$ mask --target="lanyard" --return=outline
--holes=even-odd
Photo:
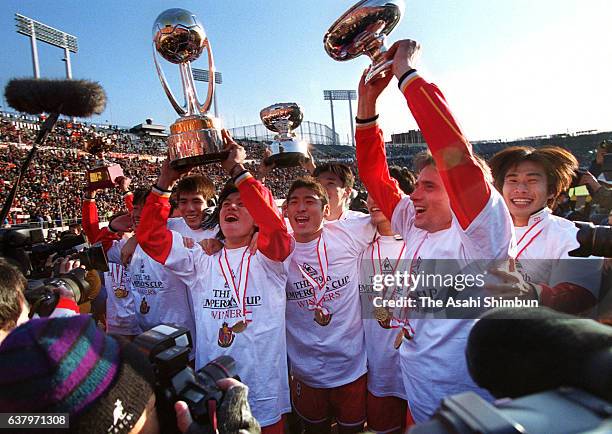
[[[298,263],[298,267],[303,276],[313,288],[313,297],[314,303],[308,305],[308,310],[321,310],[325,315],[329,314],[328,310],[322,305],[324,296],[326,291],[326,287],[328,268],[328,258],[325,241],[323,239],[323,233],[321,233],[317,243],[317,255],[319,268],[322,279],[320,284],[300,265]]]
[[[232,289],[232,297],[239,308],[241,321],[242,320],[246,321],[245,301],[248,283],[248,276],[252,254],[250,254],[246,259],[246,267],[245,264],[245,258],[248,248],[245,249],[242,255],[240,266],[238,285],[237,285],[233,274],[232,274],[227,256],[227,251],[224,247],[222,254],[219,258],[219,263],[223,275],[227,285]]]
[[[373,273],[373,275],[379,274],[382,275],[383,271],[382,261],[380,249],[380,237],[378,237],[375,242],[378,259],[379,269],[380,270],[377,274],[374,258],[374,250],[375,252],[374,244],[372,245],[371,258]],[[392,268],[391,274],[394,275],[397,269],[402,258],[403,253],[406,245],[403,241],[402,247],[395,264]],[[386,297],[387,289],[386,286],[383,291],[383,299]],[[395,294],[395,288],[391,296],[392,298]]]
[[[544,229],[545,228],[541,228],[536,234],[529,239],[519,251],[517,255],[516,256],[516,260],[517,258],[518,260],[521,255],[532,242],[541,234]],[[517,244],[517,247],[519,247],[528,234],[540,223],[544,220],[542,219],[543,220],[539,220],[530,227],[523,235],[519,240]]]

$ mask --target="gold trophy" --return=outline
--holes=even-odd
[[[199,58],[205,48],[207,50],[209,75],[214,78],[215,69],[211,46],[203,27],[195,15],[184,9],[173,8],[162,12],[157,18],[153,27],[153,56],[157,72],[163,88],[173,107],[181,117],[170,126],[170,135],[168,139],[169,156],[172,167],[179,168],[200,165],[222,161],[227,157],[227,152],[222,151],[223,145],[218,120],[207,113],[213,101],[215,84],[213,79],[209,80],[206,101],[201,105],[198,99],[190,63]],[[179,104],[171,91],[157,58],[156,52],[169,62],[179,65],[182,87],[185,99],[185,105]]]

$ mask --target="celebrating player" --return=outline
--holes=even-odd
[[[287,197],[287,212],[296,242],[295,250],[291,261],[287,283],[287,344],[292,376],[292,402],[297,413],[303,419],[307,433],[329,432],[332,419],[337,419],[339,433],[360,432],[365,421],[366,374],[366,358],[358,288],[359,255],[374,237],[375,229],[367,215],[324,224],[325,217],[329,214],[329,201],[326,189],[312,177],[296,180],[290,187]]]
[[[404,39],[389,49],[388,55],[393,57],[393,75],[398,78],[401,91],[428,144],[432,157],[421,160],[415,191],[409,196],[403,196],[396,183],[389,175],[382,132],[377,124],[376,100],[390,81],[391,75],[365,84],[363,76],[359,85],[358,127],[356,132],[357,158],[360,176],[370,194],[392,224],[393,231],[401,234],[406,243],[405,255],[410,261],[410,274],[435,273],[444,267],[458,273],[475,264],[474,260],[504,259],[508,257],[513,237],[511,219],[502,198],[489,183],[485,172],[473,154],[471,147],[454,119],[440,90],[420,77],[414,68],[420,49],[418,43]],[[400,348],[402,371],[409,407],[416,423],[427,420],[438,407],[443,397],[468,390],[488,396],[472,382],[467,371],[464,355],[466,340],[474,320],[435,319],[436,312],[424,312],[411,309],[402,329],[403,341]],[[420,285],[410,288],[410,294],[420,299],[447,300],[449,287]],[[433,260],[446,260],[443,264]],[[483,268],[485,261],[476,268]]]
[[[576,237],[578,230],[572,222],[552,214],[551,210],[560,193],[568,189],[578,169],[578,162],[569,151],[558,147],[545,147],[537,149],[526,147],[510,147],[497,153],[490,161],[496,187],[503,196],[512,217],[517,239],[517,266],[527,284],[531,296],[538,297],[542,305],[570,313],[582,313],[595,304],[599,293],[603,260],[594,258],[570,258],[568,252],[580,247]]]
[[[196,368],[221,355],[230,355],[237,361],[237,374],[250,387],[249,400],[254,415],[262,426],[262,433],[283,433],[282,414],[290,411],[286,357],[285,318],[285,288],[287,277],[286,261],[292,250],[293,241],[275,207],[271,193],[244,169],[245,150],[223,132],[229,156],[221,165],[233,178],[222,190],[215,213],[225,245],[222,250],[210,256],[197,246],[192,249],[184,248],[181,234],[169,230],[166,225],[170,208],[168,201],[171,187],[180,175],[165,162],[158,180],[143,209],[142,220],[136,232],[139,244],[145,251],[166,268],[167,272],[191,288],[194,303],[197,332]],[[252,254],[247,247],[257,227],[259,231],[256,253]]]

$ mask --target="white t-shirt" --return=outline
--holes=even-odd
[[[197,341],[196,368],[200,368],[210,361],[222,355],[229,355],[235,359],[237,373],[243,382],[249,386],[249,403],[254,416],[262,426],[272,425],[280,420],[281,415],[291,410],[288,381],[285,322],[285,287],[287,279],[287,269],[290,257],[283,262],[272,261],[258,250],[250,259],[245,301],[246,317],[250,322],[242,333],[233,332],[230,328],[239,321],[239,309],[232,295],[234,288],[226,283],[219,261],[224,257],[222,252],[227,252],[227,260],[237,283],[239,276],[243,255],[249,256],[248,248],[222,250],[211,256],[206,255],[201,248],[185,249],[180,235],[173,231],[173,246],[165,264],[169,274],[191,288],[193,298],[197,328]]]
[[[217,230],[207,230],[200,228],[196,230],[190,228],[182,217],[176,217],[174,218],[169,218],[167,222],[167,228],[173,231],[178,232],[185,237],[192,238],[196,243],[204,239],[208,239],[215,238]]]
[[[392,217],[393,230],[406,240],[406,258],[411,261],[411,271],[415,274],[424,272],[431,275],[449,272],[460,274],[471,274],[484,273],[492,264],[494,259],[507,259],[513,252],[510,247],[514,245],[511,217],[500,194],[492,188],[489,200],[483,209],[466,230],[462,229],[454,215],[450,228],[432,233],[414,227],[415,208],[409,196],[403,197],[396,207]],[[414,330],[413,340],[404,339],[400,348],[400,359],[405,387],[411,412],[416,422],[423,422],[432,416],[444,397],[471,390],[488,399],[493,399],[486,391],[477,387],[467,371],[465,352],[468,335],[476,320],[442,319],[434,318],[435,314],[426,313],[424,318],[410,318],[410,324]],[[416,287],[414,294],[445,300],[449,294],[446,288]],[[418,311],[411,310],[411,316],[418,316]],[[425,261],[439,259],[446,261]],[[444,269],[434,269],[439,266]]]
[[[106,332],[110,334],[125,335],[136,335],[142,332],[136,321],[134,299],[131,290],[130,276],[128,270],[120,264],[111,262],[109,264],[109,271],[104,273],[104,282],[107,294],[106,303]]]
[[[360,277],[359,282],[362,305],[363,321],[368,367],[368,391],[378,397],[394,396],[406,400],[406,395],[403,382],[401,380],[400,353],[393,345],[398,332],[397,328],[385,328],[374,316],[373,297],[379,297],[390,299],[393,291],[397,289],[397,294],[393,294],[395,299],[401,297],[403,293],[401,288],[390,287],[382,291],[373,290],[372,275],[377,274],[392,274],[397,271],[404,271],[407,264],[404,258],[405,245],[404,241],[393,236],[380,236],[377,241],[369,245],[363,253],[360,265]]]
[[[143,332],[161,324],[165,324],[185,327],[189,329],[195,342],[196,333],[192,310],[188,294],[188,287],[172,273],[167,272],[165,267],[146,254],[141,247],[137,245],[128,268],[130,276],[130,289],[134,298],[136,318],[138,325]],[[108,262],[120,263],[120,244],[116,241],[107,253]]]
[[[599,294],[602,274],[603,259],[594,257],[584,258],[569,257],[568,252],[579,247],[576,237],[578,229],[571,221],[552,215],[550,209],[545,208],[529,217],[527,226],[515,228],[517,243],[517,267],[527,281],[537,285],[543,283],[549,286],[553,286],[565,282],[579,285],[587,289],[597,298]]]
[[[358,287],[359,255],[373,238],[376,231],[367,214],[360,218],[331,222],[323,227],[322,236],[328,256],[328,267],[326,291],[322,305],[331,312],[331,320],[328,325],[322,326],[314,321],[314,311],[309,309],[313,302],[313,293],[312,288],[299,269],[298,264],[321,283],[321,270],[319,264],[317,250],[318,239],[305,243],[296,243],[290,266],[286,289],[287,297],[287,345],[292,375],[312,387],[321,388],[330,388],[348,384],[366,373],[366,357]]]

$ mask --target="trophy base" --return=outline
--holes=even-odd
[[[194,167],[214,163],[221,162],[225,160],[229,156],[229,152],[225,151],[223,152],[213,153],[182,158],[177,159],[170,161],[170,166],[174,169],[182,169],[190,167]]]
[[[305,141],[292,139],[285,140],[278,140],[271,143],[269,148],[273,154],[265,159],[266,164],[274,163],[277,168],[297,167],[304,161],[308,159],[308,145]]]
[[[264,159],[265,164],[269,164],[273,163],[276,168],[283,168],[296,167],[301,166],[302,162],[306,161],[308,157],[301,153],[297,152],[287,152],[284,153],[273,155]]]
[[[376,64],[372,64],[369,69],[364,81],[365,85],[371,81],[374,81],[380,78],[384,78],[387,74],[391,74],[391,69],[393,64],[393,60],[389,60]]]

